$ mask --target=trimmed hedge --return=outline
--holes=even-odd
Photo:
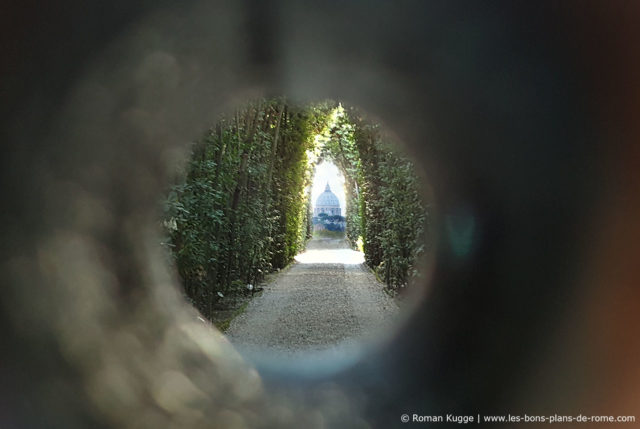
[[[193,144],[191,159],[187,166],[183,182],[172,186],[165,201],[165,224],[169,232],[169,243],[187,296],[206,315],[212,314],[213,304],[222,296],[260,281],[266,273],[286,266],[303,247],[310,236],[308,198],[305,188],[310,185],[311,174],[306,151],[313,147],[313,137],[324,125],[323,120],[327,115],[315,107],[297,107],[280,100],[260,100],[235,113],[233,117],[222,118],[201,140]]]
[[[424,225],[429,216],[417,192],[418,181],[410,161],[393,150],[377,125],[363,120],[354,109],[347,112],[340,106],[330,102],[300,107],[279,99],[255,101],[229,117],[224,117],[192,146],[192,153],[181,183],[171,186],[164,201],[164,224],[168,233],[167,245],[171,248],[187,296],[204,315],[211,315],[215,303],[220,297],[260,281],[266,273],[285,267],[303,249],[312,232],[312,220],[309,191],[316,162],[326,157],[334,160],[345,176],[347,192],[347,236],[353,245],[362,244],[367,264],[375,269],[391,290],[406,286],[412,276],[417,275],[416,260],[424,250]]]
[[[398,152],[389,137],[382,132],[379,125],[368,121],[355,109],[345,110],[339,106],[335,112],[331,128],[328,133],[323,155],[334,160],[344,174],[347,191],[347,237],[355,248],[361,243],[364,251],[366,263],[377,272],[390,290],[406,287],[413,278],[420,275],[416,264],[426,250],[429,219],[428,207],[422,200],[418,191],[419,181],[412,163],[402,154]]]

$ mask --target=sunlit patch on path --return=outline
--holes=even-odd
[[[303,264],[337,264],[356,265],[364,263],[364,253],[348,249],[325,249],[323,250],[309,250],[300,254],[295,257],[296,261]]]
[[[307,250],[296,257],[296,262],[265,285],[263,294],[253,299],[244,313],[233,320],[227,332],[229,339],[240,351],[255,355],[259,351],[259,361],[263,362],[270,355],[294,357],[304,354],[306,361],[312,352],[317,356],[335,355],[344,357],[347,350],[358,350],[360,344],[380,337],[390,326],[398,314],[398,306],[383,290],[384,286],[363,263],[364,253],[350,249],[345,239],[315,238],[308,243]]]

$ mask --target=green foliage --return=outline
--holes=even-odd
[[[239,111],[231,118],[223,118],[199,142],[195,143],[184,182],[171,187],[165,202],[165,224],[169,233],[169,241],[187,296],[204,314],[211,314],[213,305],[220,296],[261,280],[266,273],[287,265],[304,246],[311,234],[308,198],[305,189],[311,178],[306,151],[313,146],[313,138],[327,116],[313,107],[303,108],[290,105],[281,100],[260,100]]]
[[[203,314],[211,316],[214,305],[221,296],[238,292],[250,284],[256,284],[269,272],[285,267],[301,251],[312,234],[312,218],[309,193],[315,163],[324,157],[332,158],[344,174],[347,192],[346,235],[353,246],[363,247],[367,264],[372,267],[391,289],[405,286],[415,271],[416,259],[423,250],[423,227],[427,214],[417,192],[418,182],[411,163],[388,146],[377,125],[366,122],[353,110],[349,112],[331,102],[303,107],[295,106],[278,99],[257,101],[236,112],[233,116],[223,118],[192,146],[192,154],[182,181],[169,189],[164,204],[164,222],[169,236],[168,243],[182,279],[186,295]]]
[[[417,263],[420,256],[425,250],[426,230],[428,213],[418,191],[419,182],[411,162],[395,150],[385,135],[380,132],[379,125],[368,122],[353,108],[348,112],[339,107],[334,114],[332,126],[327,132],[324,155],[335,160],[345,177],[347,192],[347,237],[355,248],[362,242],[366,262],[387,285],[392,290],[407,286],[413,276],[418,276]]]

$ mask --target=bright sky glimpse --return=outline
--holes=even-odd
[[[318,197],[325,189],[327,182],[328,182],[331,188],[332,192],[336,195],[340,202],[343,216],[345,215],[346,211],[344,185],[344,178],[335,164],[326,161],[317,165],[314,178],[311,197],[312,199],[312,209],[315,208],[315,203]]]

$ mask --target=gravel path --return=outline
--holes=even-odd
[[[251,301],[244,313],[233,320],[226,334],[232,343],[241,351],[267,350],[288,355],[309,351],[326,350],[374,335],[391,322],[399,311],[393,299],[383,292],[383,286],[363,264],[363,254],[349,249],[347,242],[341,239],[313,239],[308,244],[307,251],[297,256],[294,264],[276,276],[265,286],[262,294]]]

